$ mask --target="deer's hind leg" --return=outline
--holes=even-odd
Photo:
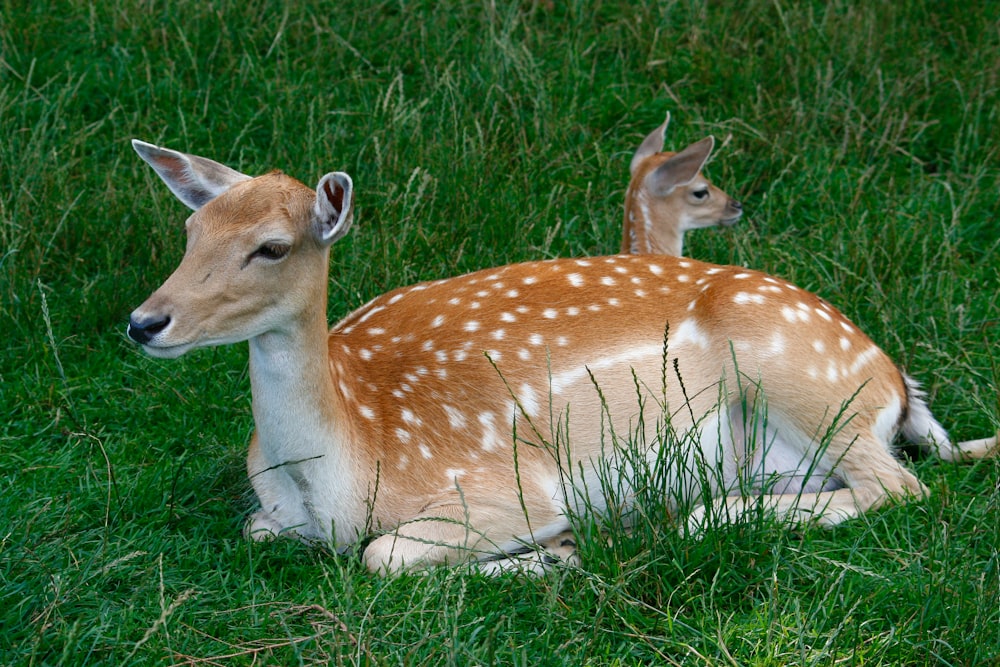
[[[693,533],[704,529],[709,514],[724,522],[741,520],[760,510],[772,513],[780,521],[795,524],[814,522],[824,526],[832,526],[857,517],[890,501],[926,496],[928,492],[925,486],[895,458],[880,438],[868,435],[845,442],[846,434],[838,434],[828,449],[821,454],[826,465],[809,465],[813,474],[817,474],[817,469],[831,471],[822,475],[826,478],[810,482],[809,470],[791,471],[792,478],[804,480],[798,491],[785,485],[781,493],[764,493],[758,496],[743,494],[715,498],[711,508],[698,507],[689,515],[688,524]],[[813,492],[809,485],[821,484],[828,489],[831,481],[841,488]]]

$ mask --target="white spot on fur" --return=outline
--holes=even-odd
[[[375,418],[375,413],[370,407],[364,406],[359,406],[359,411],[361,415],[367,419],[372,420]]]
[[[538,346],[542,345],[543,341],[542,334],[534,333],[529,336],[529,340],[530,344]]]
[[[480,326],[479,321],[469,321],[465,323],[464,327],[463,327],[465,331],[472,332],[479,330]]]
[[[733,298],[734,303],[740,305],[744,305],[752,303],[757,304],[765,304],[765,298],[763,295],[744,292],[738,292]]]
[[[434,318],[431,323],[431,327],[435,328],[439,327],[444,323],[445,319],[443,315],[439,315]]]
[[[486,451],[491,451],[495,448],[497,443],[495,423],[495,414],[488,412],[479,413],[478,420],[483,429],[483,433],[481,442],[482,448]]]
[[[534,390],[529,384],[526,383],[521,385],[519,399],[524,412],[530,417],[535,417],[539,414],[540,408],[537,396]]]
[[[687,344],[692,344],[702,349],[707,349],[709,344],[709,340],[694,318],[689,318],[680,323],[669,335],[669,344],[679,346]]]
[[[775,355],[780,355],[784,353],[786,348],[786,342],[784,337],[780,332],[776,332],[772,336],[769,347],[770,352]]]
[[[447,416],[450,427],[454,430],[459,430],[464,428],[466,424],[465,414],[453,406],[444,403],[443,408]]]
[[[500,320],[506,322],[516,322],[516,316],[511,313],[505,312],[500,314]]]
[[[658,265],[653,264],[649,265],[649,269],[653,274],[658,276],[662,275],[663,271],[662,267]]]
[[[408,443],[411,439],[411,433],[402,428],[398,428],[395,430],[395,434],[398,440],[402,443]]]
[[[543,311],[543,316],[548,319],[555,319],[558,315],[558,310],[551,308],[549,308]]]
[[[880,349],[876,346],[872,346],[858,355],[854,362],[849,368],[851,375],[856,374],[866,365],[879,355]]]
[[[429,447],[425,444],[420,444],[418,448],[422,456],[426,459],[431,459],[433,455]]]

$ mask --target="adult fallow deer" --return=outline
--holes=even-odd
[[[753,271],[663,256],[617,256],[514,264],[398,289],[371,300],[329,331],[326,313],[329,247],[352,226],[353,183],[347,173],[327,173],[314,190],[279,171],[252,178],[215,162],[136,141],[134,147],[193,213],[187,220],[187,248],[178,269],[130,316],[128,335],[153,356],[172,358],[199,347],[248,341],[255,433],[249,446],[248,473],[261,505],[246,527],[253,539],[284,535],[341,547],[375,534],[362,553],[368,568],[383,573],[473,559],[483,560],[550,539],[569,527],[568,515],[584,504],[601,511],[600,476],[624,471],[617,446],[626,440],[649,443],[645,454],[654,459],[660,446],[677,448],[667,493],[709,498],[720,515],[736,518],[756,501],[786,519],[832,525],[894,499],[925,493],[923,485],[891,453],[896,432],[914,434],[947,459],[982,457],[995,448],[995,437],[953,446],[911,380],[861,331],[824,300],[777,278]],[[766,421],[746,411],[766,401]],[[700,475],[701,465],[721,472],[717,477]],[[707,510],[703,505],[690,515],[695,524]]]

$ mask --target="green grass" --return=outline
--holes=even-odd
[[[980,665],[1000,662],[1000,466],[995,460],[960,466],[914,462],[932,497],[889,508],[831,530],[786,531],[761,521],[687,538],[653,516],[632,533],[582,539],[583,567],[533,579],[486,579],[461,568],[383,581],[365,573],[358,562],[288,542],[248,544],[238,531],[253,502],[242,464],[251,427],[245,348],[203,350],[171,363],[146,358],[123,338],[126,316],[168,275],[183,253],[183,208],[132,151],[133,137],[216,158],[250,174],[279,168],[311,184],[327,171],[344,169],[356,178],[358,225],[334,250],[329,307],[334,318],[395,286],[522,259],[615,252],[629,160],[642,137],[673,112],[667,143],[677,148],[712,132],[721,141],[708,175],[748,209],[738,228],[689,235],[685,248],[691,257],[764,269],[816,291],[838,305],[928,389],[935,413],[957,438],[979,437],[997,427],[1000,325],[1000,26],[993,3],[877,2],[534,2],[201,2],[0,0],[0,477],[0,664],[403,664]]]

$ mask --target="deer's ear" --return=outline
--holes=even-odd
[[[648,135],[641,144],[634,155],[630,164],[630,173],[633,177],[638,166],[642,161],[651,156],[663,151],[665,134],[667,128],[670,122],[671,116],[668,111],[664,123]]]
[[[318,240],[325,245],[330,244],[343,237],[349,230],[353,221],[353,201],[354,195],[352,178],[344,172],[332,172],[327,174],[322,178],[317,186],[317,197],[314,206],[314,224]]]
[[[714,137],[710,136],[689,146],[669,159],[649,174],[646,178],[647,187],[657,196],[667,196],[674,188],[690,183],[699,173],[708,159],[714,147]]]
[[[251,179],[251,177],[209,159],[176,151],[133,139],[131,144],[141,158],[148,163],[166,184],[176,197],[193,210],[197,210],[239,182]]]

